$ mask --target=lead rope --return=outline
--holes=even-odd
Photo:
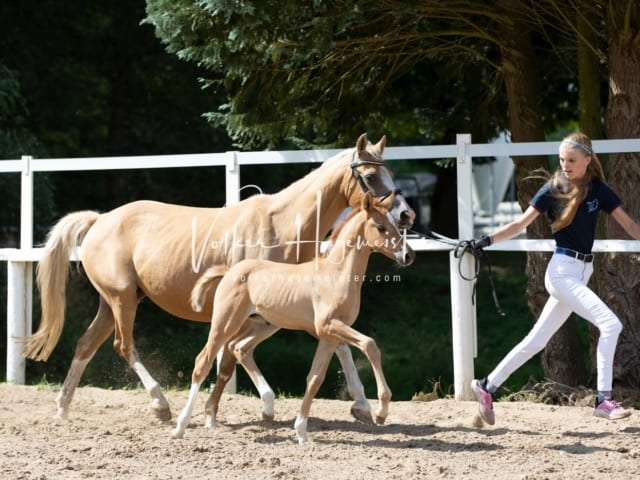
[[[472,241],[466,240],[460,241],[452,239],[429,230],[426,234],[422,234],[413,230],[408,230],[412,233],[424,238],[429,238],[454,247],[453,251],[455,258],[459,259],[458,266],[458,270],[460,277],[467,281],[473,281],[472,303],[475,307],[476,289],[477,285],[476,281],[480,274],[481,260],[486,260],[488,272],[488,277],[492,291],[492,295],[496,309],[499,315],[506,316],[500,305],[494,283],[491,263],[489,255],[481,248],[475,247]],[[462,258],[465,252],[472,255],[474,260],[474,266],[473,273],[470,278],[463,274],[462,269]]]
[[[501,308],[498,298],[493,278],[492,267],[489,255],[485,252],[483,248],[479,248],[475,247],[472,241],[466,240],[457,243],[454,249],[454,256],[460,259],[458,270],[461,277],[468,281],[474,281],[472,297],[472,301],[475,306],[476,289],[477,285],[476,281],[479,276],[480,272],[481,259],[486,259],[488,274],[488,279],[491,287],[492,295],[497,312],[501,316],[505,316],[504,312]],[[474,259],[474,272],[471,278],[468,278],[463,275],[461,266],[462,262],[461,260],[464,253],[468,253],[472,255]]]

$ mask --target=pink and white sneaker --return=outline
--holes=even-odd
[[[495,423],[495,417],[492,403],[493,399],[492,394],[484,389],[479,381],[474,379],[471,383],[471,387],[478,403],[478,410],[481,417],[487,424],[492,425]]]
[[[596,407],[594,411],[594,416],[611,420],[616,420],[620,419],[625,418],[631,415],[631,410],[625,409],[621,406],[621,404],[611,399],[605,399],[599,403]]]

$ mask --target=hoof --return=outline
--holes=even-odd
[[[377,425],[383,425],[385,423],[386,417],[384,417],[376,416],[375,420]]]
[[[68,412],[65,410],[59,409],[54,417],[54,419],[65,421],[67,421],[69,418]]]
[[[262,414],[262,419],[264,424],[268,426],[272,425],[274,420],[274,415],[272,414],[266,414],[264,411]]]
[[[151,407],[152,410],[157,419],[163,422],[166,422],[171,420],[172,416],[171,411],[169,407],[159,408],[161,407]]]
[[[370,411],[366,410],[357,409],[352,406],[351,411],[352,416],[357,420],[365,424],[372,425],[374,424],[374,422]]]

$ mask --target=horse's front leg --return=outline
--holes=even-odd
[[[376,343],[373,339],[362,335],[365,339],[364,347],[363,351],[370,361],[373,369],[376,380],[379,403],[376,413],[375,422],[381,426],[385,421],[388,415],[390,401],[391,399],[392,393],[386,381],[381,364],[381,353]]]
[[[339,343],[331,340],[319,339],[318,344],[309,373],[307,377],[307,383],[305,393],[300,410],[295,421],[294,426],[298,439],[299,444],[307,443],[307,426],[311,404],[325,378],[327,369],[331,358]]]
[[[347,388],[354,402],[351,408],[351,414],[358,420],[366,424],[374,424],[371,412],[371,407],[369,402],[365,395],[364,387],[359,377],[352,355],[349,345],[344,344],[340,344],[336,350],[336,355],[341,363],[347,384]]]
[[[376,424],[383,424],[387,417],[392,393],[385,379],[381,363],[381,353],[375,341],[371,338],[361,333],[339,320],[332,320],[327,327],[333,337],[343,342],[358,348],[363,352],[370,362],[376,379],[379,403],[378,407],[376,411],[375,420]]]

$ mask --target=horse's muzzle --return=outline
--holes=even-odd
[[[399,221],[397,225],[399,229],[410,229],[413,225],[415,218],[415,213],[411,210],[406,210],[401,212]]]
[[[407,247],[407,249],[404,253],[404,255],[402,259],[401,259],[399,263],[403,266],[408,266],[412,264],[415,259],[416,254],[414,250],[409,247]]]

